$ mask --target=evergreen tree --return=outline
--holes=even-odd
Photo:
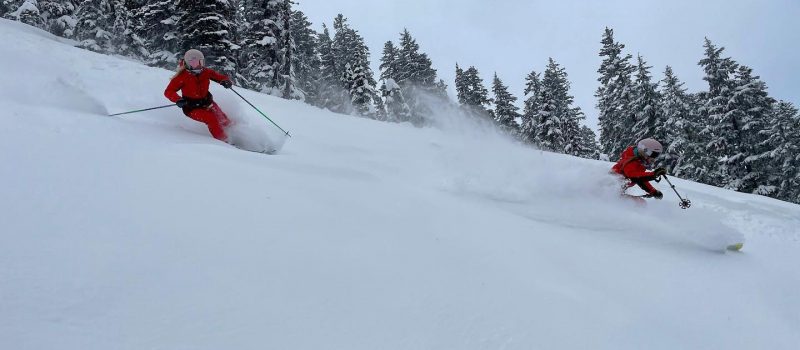
[[[437,80],[436,75],[436,70],[432,68],[432,63],[427,54],[419,52],[419,46],[408,30],[405,28],[401,35],[399,47],[395,64],[394,74],[393,78],[401,85],[415,86],[427,89],[434,92]]]
[[[658,160],[658,165],[674,170],[681,168],[686,161],[686,149],[693,141],[698,129],[690,118],[691,108],[691,101],[683,85],[675,75],[671,67],[667,66],[664,73],[661,92],[662,102],[659,106],[659,115],[664,118],[663,134],[659,140],[665,148],[663,154]]]
[[[295,77],[292,72],[291,65],[293,52],[296,50],[290,34],[291,10],[292,0],[284,0],[281,4],[279,11],[281,15],[276,25],[285,28],[279,37],[279,41],[281,44],[281,50],[279,54],[281,64],[276,73],[274,80],[278,88],[282,87],[282,97],[286,99],[301,95],[297,91]]]
[[[45,29],[58,36],[67,37],[72,37],[74,28],[77,21],[75,17],[75,13],[78,7],[79,1],[75,0],[38,0],[40,13],[45,23]]]
[[[318,36],[318,48],[320,59],[320,70],[318,83],[319,91],[319,96],[317,106],[335,112],[342,113],[346,111],[345,96],[347,93],[343,88],[337,74],[337,64],[333,49],[333,43],[327,26],[323,23],[323,31]]]
[[[339,112],[350,113],[354,107],[359,115],[369,115],[373,113],[366,113],[366,109],[358,105],[352,105],[353,101],[362,101],[366,97],[360,93],[371,93],[369,100],[374,101],[379,98],[375,86],[377,85],[369,63],[369,50],[360,34],[350,27],[343,15],[339,14],[334,21],[335,34],[332,43],[332,48],[335,72],[339,74],[340,85],[347,94],[346,103],[342,104],[345,109]],[[353,91],[353,86],[361,86],[362,81],[367,84],[362,88]],[[351,95],[355,91],[359,91],[358,95]]]
[[[362,57],[358,57],[358,53],[354,60],[346,64],[346,76],[342,79],[345,83],[351,99],[350,102],[356,113],[362,116],[375,116],[374,111],[371,107],[373,106],[373,98],[376,94],[375,90],[370,80],[371,70],[366,64],[366,60]]]
[[[138,59],[147,58],[149,53],[146,47],[146,40],[138,35],[135,29],[140,21],[136,15],[143,6],[138,1],[132,0],[122,0],[113,2],[114,20],[112,28],[112,39],[111,43],[113,52],[120,55]]]
[[[584,148],[588,141],[584,139],[585,134],[581,127],[581,123],[586,117],[579,107],[572,107],[567,109],[562,121],[561,129],[563,133],[564,141],[563,153],[576,156],[581,156],[592,151],[585,149]]]
[[[79,43],[79,47],[102,53],[113,52],[112,47],[112,41],[115,40],[113,30],[115,20],[114,16],[115,12],[113,4],[114,0],[85,0],[79,7],[76,12],[76,16],[78,21],[75,28],[75,38]]]
[[[636,141],[636,137],[630,131],[635,122],[632,105],[632,88],[631,75],[635,68],[630,63],[631,55],[623,55],[622,49],[626,46],[615,41],[612,29],[606,28],[601,42],[603,46],[599,55],[604,58],[598,71],[600,86],[595,95],[598,99],[597,106],[599,111],[600,137],[601,151],[607,155],[611,160],[616,160],[623,150]]]
[[[39,28],[45,28],[45,22],[42,17],[39,7],[39,4],[37,0],[19,0],[15,1],[3,1],[3,5],[1,9],[5,18],[17,21]]]
[[[144,46],[148,53],[147,57],[143,58],[144,62],[149,65],[169,69],[174,69],[176,65],[178,57],[183,54],[179,40],[179,34],[176,28],[176,24],[184,13],[175,7],[175,1],[171,0],[148,0],[146,4],[139,9],[136,14],[137,20],[134,24],[133,30],[139,37],[144,38]]]
[[[317,104],[319,72],[320,63],[317,48],[317,33],[311,28],[311,24],[308,20],[304,13],[298,10],[292,12],[292,19],[290,23],[290,33],[295,46],[295,52],[292,56],[292,66],[295,76],[298,92],[301,94],[297,97],[309,104]]]
[[[6,18],[7,14],[17,9],[13,7],[15,0],[0,0],[0,18]]]
[[[688,112],[684,124],[678,124],[683,126],[682,132],[686,134],[686,142],[682,144],[673,147],[682,153],[671,173],[677,176],[700,182],[709,183],[715,176],[717,158],[713,152],[709,152],[708,145],[711,140],[711,136],[708,132],[707,125],[707,121],[703,116],[703,106],[707,98],[707,92],[701,92],[692,94],[686,94],[686,100],[689,106]]]
[[[134,32],[136,15],[142,6],[138,1],[128,0],[86,0],[75,10],[75,27],[71,32],[79,42],[78,46],[97,52],[118,54],[136,58],[141,58],[147,56],[146,44],[144,40]],[[69,7],[48,6],[48,10],[57,9],[64,9]],[[70,21],[71,19],[65,15],[59,20]],[[69,29],[65,29],[65,33],[70,33]]]
[[[774,104],[770,124],[762,133],[765,138],[761,145],[764,152],[759,157],[767,157],[770,161],[765,170],[769,173],[770,177],[768,181],[770,185],[775,187],[774,191],[775,197],[796,203],[800,203],[800,116],[797,108],[787,101],[779,101]]]
[[[386,102],[387,120],[397,122],[403,122],[411,120],[411,112],[410,108],[406,102],[400,86],[392,79],[390,78],[385,80],[385,82],[382,88]]]
[[[562,153],[568,150],[572,153],[573,139],[579,135],[579,127],[577,121],[583,116],[579,109],[571,107],[574,99],[569,93],[570,84],[567,78],[566,70],[550,58],[541,82],[541,88],[537,103],[539,107],[536,117],[536,126],[535,143],[542,149]]]
[[[375,91],[375,96],[373,96],[374,107],[373,118],[379,121],[388,121],[388,113],[386,109],[386,105],[384,99],[387,93],[385,87],[385,82],[381,87],[381,88]]]
[[[289,25],[291,13],[289,0],[257,0],[245,5],[245,19],[247,26],[242,36],[242,45],[240,59],[241,65],[240,74],[244,78],[243,85],[249,88],[289,99],[292,93],[292,85],[290,73],[292,48],[289,33]]]
[[[233,30],[231,21],[234,17],[236,11],[228,0],[177,0],[175,7],[181,9],[188,9],[180,17],[177,23],[178,30],[179,52],[184,52],[190,49],[197,49],[204,53],[207,65],[213,65],[215,69],[235,79],[237,71],[236,45],[233,41]]]
[[[729,105],[734,106],[730,118],[740,126],[740,135],[741,139],[737,154],[727,159],[726,166],[729,172],[730,182],[726,186],[739,191],[764,195],[773,195],[777,187],[769,183],[775,180],[770,178],[769,157],[765,154],[773,150],[764,141],[765,137],[762,131],[768,127],[769,118],[773,117],[772,108],[775,100],[768,96],[766,84],[757,76],[753,76],[752,69],[746,66],[739,66],[734,78],[735,90]]]
[[[380,64],[379,68],[381,72],[380,77],[381,80],[394,79],[397,75],[397,66],[398,52],[392,41],[387,41],[384,45],[383,54],[380,60],[381,64]]]
[[[577,156],[590,159],[599,159],[600,153],[599,146],[597,142],[597,137],[594,131],[587,126],[583,125],[582,124],[580,134],[581,134],[576,152]]]
[[[729,182],[730,178],[727,163],[735,155],[739,154],[741,142],[741,126],[738,119],[731,112],[733,107],[728,104],[733,97],[735,86],[733,76],[739,65],[730,58],[722,58],[723,48],[717,48],[706,38],[704,46],[706,56],[698,64],[703,67],[705,74],[704,80],[708,81],[709,87],[708,92],[700,95],[704,98],[700,116],[706,126],[700,133],[709,139],[707,146],[709,156],[694,160],[702,163],[697,165],[705,168],[707,177],[695,179],[701,182],[719,186]]]
[[[518,99],[508,92],[508,87],[503,84],[495,72],[494,76],[492,89],[494,96],[494,103],[495,107],[494,112],[495,121],[501,129],[509,134],[514,134],[518,133],[519,127],[516,120],[519,116],[518,107],[513,104]]]
[[[458,103],[462,105],[466,105],[466,98],[469,94],[469,91],[465,82],[464,77],[464,72],[457,63],[456,65],[456,70],[454,84],[456,92]]]
[[[527,143],[535,143],[536,125],[536,116],[539,110],[539,106],[538,102],[541,89],[541,85],[540,74],[533,71],[526,77],[526,87],[524,92],[526,97],[523,113],[521,117],[520,134],[520,139]]]
[[[381,60],[381,79],[391,78],[400,86],[411,110],[411,121],[417,125],[422,124],[433,112],[432,103],[447,101],[446,84],[441,80],[437,80],[437,72],[432,67],[432,63],[426,54],[420,52],[419,46],[408,30],[404,30],[401,34],[399,46],[395,47],[392,42],[387,42],[384,47],[383,56]]]
[[[647,138],[653,138],[662,142],[666,136],[663,127],[664,121],[659,109],[660,97],[657,92],[658,83],[652,83],[652,78],[649,71],[652,67],[647,65],[641,55],[637,55],[638,61],[636,79],[634,85],[634,95],[633,105],[636,122],[633,127],[633,134],[636,140]]]
[[[491,118],[488,107],[492,100],[488,96],[488,91],[484,85],[478,71],[475,67],[471,66],[461,74],[461,80],[456,82],[457,89],[459,94],[458,99],[465,111],[473,115],[485,118]],[[458,88],[459,84],[462,87]]]

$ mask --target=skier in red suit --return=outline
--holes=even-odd
[[[629,181],[625,184],[623,192],[628,188],[638,185],[642,189],[651,197],[658,199],[663,198],[663,194],[652,186],[650,182],[667,173],[666,168],[658,168],[651,172],[647,170],[647,166],[651,164],[663,151],[662,145],[657,141],[649,137],[638,142],[636,146],[630,146],[622,153],[620,159],[612,168],[612,172],[620,175]]]
[[[224,142],[230,142],[224,128],[233,124],[214,101],[209,89],[211,79],[228,89],[233,85],[229,77],[204,66],[204,55],[198,50],[192,49],[185,52],[184,59],[179,62],[178,72],[172,79],[164,92],[165,96],[183,110],[185,115],[195,120],[206,124],[213,137]],[[177,95],[180,90],[182,95]]]

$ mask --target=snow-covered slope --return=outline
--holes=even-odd
[[[0,349],[796,349],[800,341],[800,208],[795,205],[678,180],[674,182],[693,202],[693,208],[683,211],[667,186],[659,184],[667,198],[642,208],[620,200],[607,173],[610,164],[538,152],[472,127],[443,111],[439,127],[421,129],[328,113],[301,103],[243,92],[293,135],[277,156],[244,152],[212,139],[204,127],[171,108],[119,117],[106,117],[110,113],[166,104],[161,94],[172,72],[76,49],[40,31],[1,19],[0,154]],[[225,110],[253,128],[270,129],[261,118],[223,88],[213,91]],[[721,253],[720,248],[743,235],[747,242],[742,253]]]

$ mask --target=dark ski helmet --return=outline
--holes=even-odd
[[[636,146],[638,154],[639,155],[644,158],[656,158],[663,153],[663,147],[659,142],[654,139],[650,138],[646,138],[639,141]]]

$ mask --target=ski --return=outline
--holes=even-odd
[[[743,247],[743,243],[736,243],[727,246],[726,249],[732,251],[741,251],[741,250]]]
[[[249,150],[244,148],[236,147],[238,149],[243,151],[247,151],[247,152],[263,154],[268,155],[275,155],[277,152],[277,150],[268,150],[263,151]]]

